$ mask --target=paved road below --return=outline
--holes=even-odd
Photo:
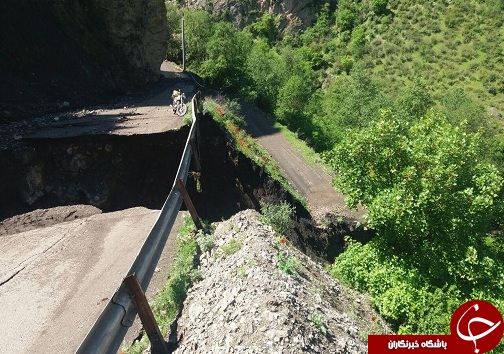
[[[153,223],[156,215],[155,211],[146,210],[139,214],[136,209],[130,209],[129,213],[125,212],[94,215],[86,219],[74,221],[24,233],[2,237],[2,257],[0,261],[0,272],[3,284],[0,288],[0,310],[1,314],[0,329],[4,340],[3,345],[7,353],[22,353],[39,352],[52,353],[61,352],[63,348],[76,349],[76,338],[83,338],[114,291],[118,284],[117,280],[124,276],[135,254]]]
[[[126,274],[157,217],[159,211],[142,208],[133,208],[122,211],[95,215],[82,219],[57,224],[49,227],[1,237],[2,253],[0,260],[0,288],[0,331],[3,341],[1,352],[9,354],[40,353],[74,353],[113,294]],[[159,285],[166,277],[173,253],[176,229],[181,222],[179,217],[169,238],[147,293],[148,297],[152,298]],[[129,337],[133,337],[138,331],[138,319],[137,324]]]
[[[318,216],[322,215],[328,212],[333,212],[339,215],[345,216],[357,219],[362,221],[362,210],[357,211],[346,208],[344,201],[344,196],[333,188],[331,184],[332,177],[326,172],[317,166],[307,163],[297,150],[292,147],[281,133],[276,130],[273,126],[273,122],[261,111],[254,106],[246,105],[242,105],[242,113],[248,125],[248,131],[251,136],[257,139],[260,143],[272,156],[280,165],[282,172],[300,194],[306,198],[313,215]]]

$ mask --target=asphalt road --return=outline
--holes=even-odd
[[[140,207],[116,212],[91,215],[69,221],[65,215],[60,215],[59,222],[52,224],[46,220],[59,217],[44,211],[36,212],[41,218],[18,217],[18,225],[4,223],[9,230],[3,230],[0,234],[0,329],[3,341],[0,354],[48,353],[74,353],[127,273],[160,212]],[[180,127],[183,118],[174,115],[170,109],[172,86],[164,91],[135,104],[126,104],[121,108],[104,108],[80,112],[69,118],[55,119],[38,131],[30,134],[30,138],[63,138],[81,135],[104,134],[155,134]],[[166,277],[173,253],[177,227],[181,223],[179,214],[147,292],[147,298],[152,298],[159,286]],[[138,318],[134,327],[127,336],[131,339],[139,333]],[[188,97],[192,97],[190,86],[183,86]],[[179,73],[164,72],[177,78]],[[181,87],[175,80],[174,87]],[[44,225],[40,225],[42,217]]]
[[[87,333],[126,273],[154,222],[158,211],[141,208],[134,208],[119,212],[101,214],[19,234],[15,234],[2,237],[2,255],[0,261],[0,272],[3,283],[0,287],[0,331],[3,338],[2,352],[9,353],[54,353],[73,352]]]

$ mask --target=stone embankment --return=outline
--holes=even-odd
[[[383,322],[360,294],[353,294],[328,275],[322,267],[288,244],[284,238],[276,234],[271,227],[259,222],[257,211],[247,210],[237,214],[226,221],[219,223],[214,232],[213,247],[201,255],[199,269],[203,278],[189,291],[181,317],[178,322],[178,348],[174,353],[367,353],[367,333],[382,333],[387,331]]]

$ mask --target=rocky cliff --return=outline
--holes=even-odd
[[[159,78],[159,67],[165,55],[167,34],[165,6],[163,0],[93,0],[89,1],[75,0],[51,0],[45,1],[23,0],[4,0],[0,5],[0,121],[9,121],[28,117],[33,114],[69,107],[98,102],[108,93],[127,90],[132,87],[155,81]]]
[[[241,28],[252,23],[264,13],[272,13],[281,15],[281,20],[280,29],[297,28],[305,28],[311,25],[315,21],[318,8],[326,2],[333,6],[338,2],[334,0],[321,1],[313,0],[210,0],[184,0],[184,6],[200,8],[210,11],[217,18],[225,18],[233,22],[236,27]]]

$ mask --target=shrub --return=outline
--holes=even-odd
[[[212,234],[208,234],[206,233],[202,230],[198,230],[197,235],[196,241],[202,253],[210,250],[215,246],[215,236]]]
[[[237,252],[242,248],[243,244],[238,240],[234,238],[233,238],[226,244],[222,246],[222,250],[225,254],[230,255],[231,255]]]
[[[409,85],[406,89],[400,96],[397,101],[398,111],[406,118],[415,119],[420,117],[427,113],[428,109],[433,106],[434,102],[429,92],[426,87],[423,83],[417,81]]]
[[[359,27],[355,28],[353,32],[352,33],[350,44],[349,43],[350,50],[353,56],[359,58],[364,52],[366,41],[364,27],[363,29],[360,25]]]
[[[451,317],[456,308],[469,298],[484,299],[491,302],[502,311],[504,307],[502,286],[504,269],[502,265],[484,258],[475,259],[473,251],[469,249],[470,259],[463,260],[461,264],[474,264],[470,269],[459,268],[457,272],[458,277],[470,275],[478,279],[467,286],[459,283],[458,279],[453,280],[447,279],[446,283],[440,286],[433,286],[419,269],[413,266],[409,259],[396,256],[387,246],[383,238],[378,237],[365,245],[348,239],[349,245],[346,251],[335,259],[334,263],[329,268],[330,274],[353,288],[371,295],[373,303],[377,308],[382,316],[393,325],[393,329],[403,334],[419,333],[424,334],[436,334],[449,333],[449,328]],[[486,268],[477,268],[481,266],[490,267],[490,271]],[[488,282],[492,283],[492,287],[488,287]]]
[[[388,0],[371,0],[371,1],[372,10],[378,15],[382,15],[386,13],[387,11]]]
[[[355,60],[354,59],[352,56],[349,56],[345,55],[340,58],[340,64],[343,71],[348,75],[349,75],[352,68],[353,68]]]
[[[284,234],[287,230],[291,220],[291,218],[294,213],[294,209],[289,203],[284,201],[277,204],[269,203],[261,201],[260,203],[261,207],[261,214],[260,220],[266,224],[272,226],[275,231],[279,234]]]
[[[336,23],[340,31],[350,31],[354,26],[354,24],[357,19],[357,13],[354,9],[350,8],[343,8],[339,10],[338,9],[337,14]]]

